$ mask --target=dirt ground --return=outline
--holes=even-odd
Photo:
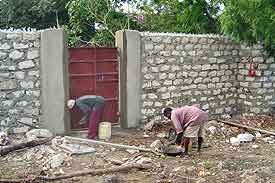
[[[204,148],[199,155],[193,148],[190,159],[181,159],[180,157],[158,156],[152,153],[137,152],[132,154],[126,151],[115,148],[100,146],[91,146],[96,148],[96,153],[84,155],[67,155],[62,166],[53,169],[43,170],[43,165],[48,162],[43,162],[36,160],[44,157],[38,157],[39,147],[34,147],[38,153],[29,153],[30,149],[26,149],[19,152],[13,152],[4,157],[0,157],[0,178],[5,179],[34,177],[38,175],[59,175],[92,169],[109,168],[113,166],[109,160],[127,161],[139,157],[148,157],[151,161],[151,168],[144,170],[131,170],[124,172],[113,173],[113,175],[119,178],[119,182],[137,182],[148,183],[161,182],[166,183],[170,182],[177,183],[201,183],[205,182],[218,183],[251,183],[256,182],[275,183],[275,147],[273,143],[268,143],[264,141],[265,136],[258,137],[254,142],[244,143],[238,146],[232,146],[229,141],[230,137],[235,136],[240,133],[239,129],[216,123],[212,123],[207,126],[217,126],[218,132],[213,133],[207,132],[206,142],[210,147]],[[141,130],[124,130],[113,135],[109,142],[130,145],[149,147],[152,142],[160,138],[165,143],[168,139],[157,137],[157,135],[164,131],[168,131],[169,127],[165,124],[160,127],[154,128],[152,132],[148,133],[149,137],[144,137],[144,132]],[[76,177],[54,182],[72,182],[89,183],[106,182],[107,175],[95,176],[88,176]],[[273,125],[265,126],[265,129],[270,128],[272,131],[274,123],[270,122]],[[47,156],[47,153],[42,154],[42,156]],[[266,125],[266,119],[263,123]],[[224,131],[218,131],[223,128]],[[255,126],[261,127],[260,124]],[[54,148],[53,151],[58,151]]]

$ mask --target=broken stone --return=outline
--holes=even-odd
[[[181,166],[179,167],[175,168],[171,171],[175,172],[178,172],[184,169],[186,167],[183,166]]]
[[[101,183],[120,183],[121,182],[118,176],[116,175],[107,175],[102,177],[96,182]]]
[[[259,146],[255,144],[251,146],[253,147],[251,148],[255,149],[259,149]]]
[[[167,136],[166,132],[160,132],[162,133],[158,133],[157,136],[157,137],[162,138],[166,138]]]
[[[208,131],[212,134],[215,134],[217,132],[217,128],[215,126],[212,126],[208,127]]]
[[[255,137],[251,134],[245,133],[247,134],[240,134],[236,137],[238,138],[240,142],[251,142],[254,138]]]
[[[231,137],[230,139],[230,143],[234,146],[236,146],[240,145],[240,143],[239,139],[235,137]]]
[[[142,164],[148,164],[152,163],[152,159],[150,158],[145,157],[140,159],[135,163]]]
[[[207,182],[205,178],[200,178],[200,179],[195,182],[197,183],[206,183]]]
[[[2,131],[0,131],[0,146],[5,146],[9,144],[10,142],[9,138],[8,137],[7,133],[6,133]]]
[[[131,149],[126,149],[127,152],[131,154],[139,153],[139,150]]]
[[[163,152],[163,147],[164,147],[163,143],[159,140],[155,140],[150,146],[155,152]]]
[[[55,168],[59,167],[64,163],[65,157],[63,154],[58,154],[52,157],[51,158],[49,162],[48,161],[48,165],[51,167],[49,168]]]
[[[257,139],[262,137],[261,133],[257,132],[256,131],[255,135]]]
[[[256,183],[257,177],[257,176],[255,173],[254,175],[248,176],[240,183]]]
[[[220,161],[217,167],[218,167],[219,170],[222,170],[223,168],[223,163],[224,162]]]
[[[144,131],[151,131],[155,124],[155,121],[152,121],[148,122],[148,123],[144,125]]]
[[[31,140],[39,138],[49,138],[53,136],[53,135],[49,130],[45,129],[33,129],[26,133],[26,135],[29,141],[30,140]]]

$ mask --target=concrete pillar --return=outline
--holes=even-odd
[[[42,126],[50,130],[55,133],[59,134],[64,132],[69,129],[69,115],[65,105],[68,98],[68,79],[69,79],[68,75],[67,42],[64,33],[63,29],[58,29],[54,30],[46,30],[41,33],[41,76],[42,96],[41,100],[42,106]]]
[[[140,111],[141,77],[141,37],[139,32],[128,30],[120,31],[116,32],[116,45],[119,49],[120,53],[120,60],[119,73],[120,79],[120,97],[119,95],[120,100],[119,105],[120,103],[120,123],[123,128],[130,128],[139,126],[140,118],[141,114]]]

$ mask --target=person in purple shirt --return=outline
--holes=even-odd
[[[199,105],[194,105],[192,106],[185,106],[178,108],[173,108],[167,107],[162,110],[163,115],[172,121],[174,127],[176,131],[177,135],[175,140],[174,143],[184,145],[184,152],[181,156],[187,156],[188,154],[188,147],[190,142],[190,138],[194,138],[197,137],[198,139],[198,147],[197,151],[200,152],[203,141],[203,135],[204,129],[208,120],[208,113],[204,111],[199,108]]]
[[[79,122],[80,124],[84,122],[84,123],[88,121],[89,118],[88,131],[88,138],[93,139],[97,138],[98,128],[99,123],[102,118],[102,116],[104,109],[105,104],[105,100],[102,96],[90,95],[86,95],[81,97],[80,97],[75,100],[73,99],[68,100],[67,105],[69,109],[71,109],[75,106],[77,106],[83,114],[83,116],[81,120]]]

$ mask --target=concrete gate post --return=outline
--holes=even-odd
[[[118,46],[120,59],[119,64],[119,75],[120,79],[119,90],[119,96],[120,102],[119,100],[120,121],[121,127],[126,128],[130,128],[139,126],[140,118],[140,104],[141,82],[141,37],[138,31],[127,30],[124,30],[116,32],[116,46]]]
[[[68,51],[66,38],[63,29],[56,29],[54,30],[46,30],[41,33],[41,76],[42,96],[41,100],[42,106],[42,126],[48,129],[57,134],[62,133],[69,129],[69,116],[68,111],[66,108],[66,102],[69,96],[68,85],[69,78],[68,75],[68,62],[67,53]]]

